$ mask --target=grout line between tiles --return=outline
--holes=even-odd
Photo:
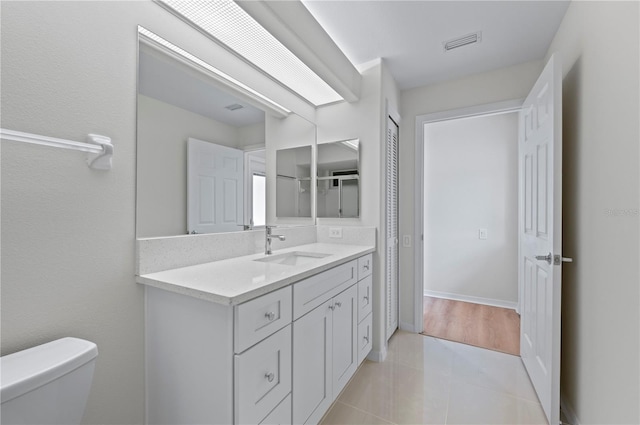
[[[336,403],[339,403],[354,409],[356,410],[367,414],[385,422],[392,425],[397,425],[396,423],[389,420],[383,418],[379,416],[365,410],[357,407],[345,402],[339,401],[341,400],[336,400]]]

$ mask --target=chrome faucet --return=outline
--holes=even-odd
[[[265,254],[268,255],[272,254],[271,243],[272,238],[276,238],[280,240],[280,241],[284,241],[286,239],[284,235],[276,235],[272,234],[272,229],[276,226],[271,226],[267,225],[266,228],[265,250]]]

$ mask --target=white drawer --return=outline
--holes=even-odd
[[[358,324],[368,315],[372,312],[372,276],[370,275],[363,279],[358,282]]]
[[[360,280],[367,276],[371,275],[373,270],[373,258],[372,254],[368,254],[358,259],[358,280]]]
[[[291,322],[292,308],[292,288],[289,286],[236,306],[234,310],[234,353],[240,353],[268,336],[282,328]]]
[[[357,259],[353,261],[340,265],[294,284],[293,289],[293,318],[295,320],[349,287],[357,281]]]
[[[271,412],[291,391],[292,377],[291,326],[288,326],[241,354],[234,356],[234,415],[236,424],[257,424]]]
[[[292,410],[291,393],[258,425],[292,425]]]
[[[372,319],[373,315],[369,314],[358,326],[358,343],[357,347],[358,353],[358,364],[361,364],[367,356],[371,350],[372,346]]]

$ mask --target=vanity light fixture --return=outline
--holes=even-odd
[[[216,40],[222,43],[249,62],[315,106],[319,106],[343,100],[341,96],[279,41],[232,0],[193,1],[175,0],[153,0],[171,12],[188,21]]]
[[[243,83],[190,53],[141,26],[138,26],[138,32],[142,39],[152,42],[168,50],[185,63],[202,68],[219,81],[228,86],[233,88],[264,105],[283,117],[289,115],[291,111]]]

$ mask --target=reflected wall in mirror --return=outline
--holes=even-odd
[[[359,178],[359,139],[354,139],[318,144],[317,149],[317,199],[316,203],[317,217],[350,218],[356,218],[360,216],[359,203],[359,193],[360,189]]]
[[[276,215],[278,218],[287,217],[311,217],[311,173],[312,151],[311,146],[296,147],[298,148],[280,149],[276,151]]]
[[[188,65],[161,49],[141,41],[139,48],[137,131],[137,237],[173,236],[183,234],[237,231],[266,224],[265,113],[218,83],[204,72]]]

